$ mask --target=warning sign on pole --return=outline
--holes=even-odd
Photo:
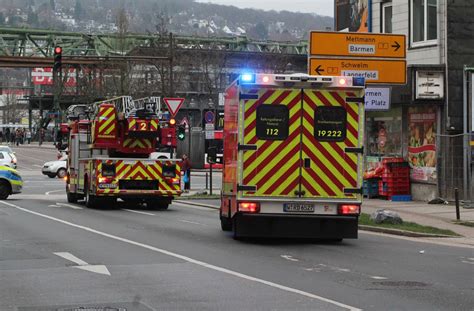
[[[185,99],[183,98],[163,98],[163,100],[167,106],[169,111],[173,118],[174,117],[175,117],[180,108],[184,102]]]

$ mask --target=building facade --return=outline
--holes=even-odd
[[[411,168],[411,185],[412,195],[415,200],[428,200],[438,197],[453,199],[455,187],[460,190],[462,199],[470,200],[469,190],[464,194],[462,190],[471,184],[468,174],[465,175],[468,152],[463,144],[468,140],[464,129],[468,118],[464,108],[463,91],[468,85],[463,85],[464,66],[474,66],[474,8],[470,0],[357,0],[352,2],[365,2],[368,13],[367,28],[369,32],[402,34],[406,35],[407,57],[407,84],[403,86],[386,86],[391,88],[391,106],[387,111],[367,111],[366,116],[366,139],[367,162],[376,161],[385,156],[401,156],[409,161]]]

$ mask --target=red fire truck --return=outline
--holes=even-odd
[[[234,237],[297,237],[341,240],[345,238],[357,238],[362,191],[364,100],[364,78],[297,75],[250,74],[242,76],[230,85],[226,91],[225,103],[223,179],[220,215],[222,230],[233,231]]]
[[[88,107],[73,107],[69,109],[70,130],[69,135],[66,190],[68,202],[75,202],[80,199],[84,199],[87,207],[99,207],[113,204],[119,198],[123,200],[139,203],[143,202],[153,208],[166,209],[174,197],[181,195],[180,182],[180,166],[177,160],[169,160],[149,159],[149,155],[156,150],[157,146],[176,146],[175,124],[174,120],[166,121],[161,121],[157,103],[150,100],[133,100],[129,95],[108,100],[94,103]],[[75,109],[82,113],[74,113]]]

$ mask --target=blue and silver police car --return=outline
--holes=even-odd
[[[17,193],[21,193],[23,185],[23,181],[18,171],[12,168],[4,166],[0,166],[0,200],[4,200],[8,198],[9,195]]]

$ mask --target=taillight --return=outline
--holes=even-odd
[[[114,180],[112,179],[114,178],[103,177],[99,177],[98,179],[98,183],[109,183]]]
[[[345,215],[359,215],[360,213],[360,205],[350,204],[343,204],[338,206],[338,214]]]
[[[260,204],[255,202],[240,202],[239,205],[239,211],[244,212],[252,213],[256,213],[260,212]]]
[[[179,185],[180,183],[180,179],[178,178],[165,178],[165,181],[169,184],[175,185]]]

